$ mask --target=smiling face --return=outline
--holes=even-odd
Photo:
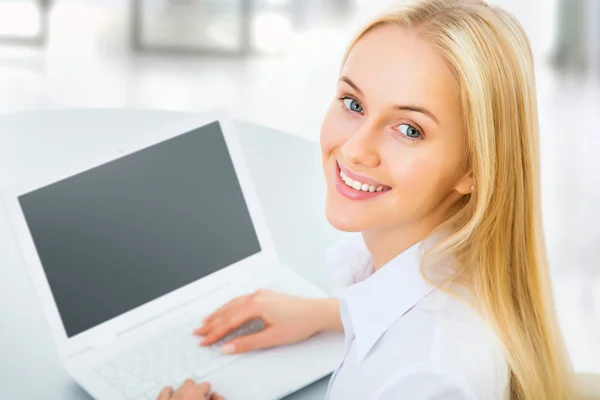
[[[351,50],[340,75],[336,96],[327,113],[321,128],[321,143],[324,170],[328,184],[326,211],[328,219],[333,226],[344,231],[366,231],[394,228],[415,229],[425,234],[442,222],[449,207],[462,196],[468,193],[473,182],[467,170],[466,134],[463,127],[458,87],[443,59],[436,53],[432,46],[415,31],[395,26],[378,27],[363,36]]]

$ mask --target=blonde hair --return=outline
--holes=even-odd
[[[476,192],[465,196],[454,205],[447,219],[438,229],[452,232],[445,240],[429,252],[425,260],[431,261],[450,254],[459,261],[460,268],[457,275],[467,286],[478,310],[494,329],[503,345],[510,370],[510,399],[537,400],[570,400],[574,398],[570,362],[555,315],[541,215],[540,182],[537,106],[532,53],[529,42],[519,22],[510,13],[477,0],[426,0],[404,3],[368,24],[355,38],[344,57],[344,62],[356,42],[367,33],[381,26],[398,26],[419,30],[445,59],[450,70],[459,84],[463,117],[467,135],[468,167],[476,182]]]

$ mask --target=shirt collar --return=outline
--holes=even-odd
[[[364,279],[344,289],[339,295],[342,305],[342,319],[348,342],[353,336],[356,344],[358,362],[363,359],[391,325],[408,311],[421,299],[425,297],[436,288],[423,278],[420,271],[420,260],[425,250],[430,247],[431,243],[422,241],[414,245],[397,256],[377,271]],[[354,259],[363,261],[366,272],[372,267],[372,260],[367,250],[368,257],[364,257],[366,247],[363,240]],[[356,234],[351,241],[357,245]],[[336,259],[330,256],[330,260]]]

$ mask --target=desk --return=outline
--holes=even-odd
[[[339,237],[339,233],[329,226],[324,215],[325,184],[322,176],[320,151],[317,145],[306,140],[247,123],[235,122],[240,141],[280,258],[299,273],[325,290],[333,288],[323,262],[325,249]],[[0,211],[0,312],[1,323],[0,338],[0,398],[26,400],[32,399],[89,400],[90,396],[74,382],[61,366],[51,337],[6,222],[6,216]],[[75,110],[28,112],[0,118],[0,190],[19,174],[30,173],[51,163],[59,154],[72,149],[72,157],[82,157],[101,146],[103,150],[111,151],[156,127],[168,125],[186,115],[182,113],[163,111],[121,110]],[[323,399],[328,379],[323,379],[289,397],[290,400]]]

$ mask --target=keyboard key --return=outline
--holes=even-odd
[[[131,375],[130,375],[128,379],[124,381],[122,386],[121,387],[125,390],[129,390],[138,386],[143,382],[141,378]]]
[[[157,375],[155,375],[155,380],[157,381],[158,385],[161,389],[166,386],[170,384],[171,380],[171,378],[169,374],[165,372]]]
[[[191,375],[187,374],[172,381],[173,383],[169,384],[175,389],[173,390],[176,390],[181,387],[188,378],[190,378],[190,376]]]
[[[141,379],[144,374],[147,370],[143,365],[138,365],[134,367],[131,370],[132,375],[133,375]]]
[[[149,400],[156,400],[158,397],[159,392],[160,394],[160,389],[158,392],[154,393],[155,392],[150,392],[146,393],[146,396],[142,397],[140,397],[140,399]],[[160,388],[161,390],[163,389],[161,388]]]
[[[116,378],[118,374],[118,372],[112,365],[108,364],[102,364],[96,371],[103,377],[108,380]]]
[[[143,395],[149,391],[158,389],[158,385],[153,381],[147,380],[140,383],[124,391],[125,397],[129,399],[133,399],[141,395]]]
[[[208,371],[206,367],[202,365],[200,365],[193,370],[192,373],[191,377],[196,380],[202,381],[205,376],[212,371]]]

